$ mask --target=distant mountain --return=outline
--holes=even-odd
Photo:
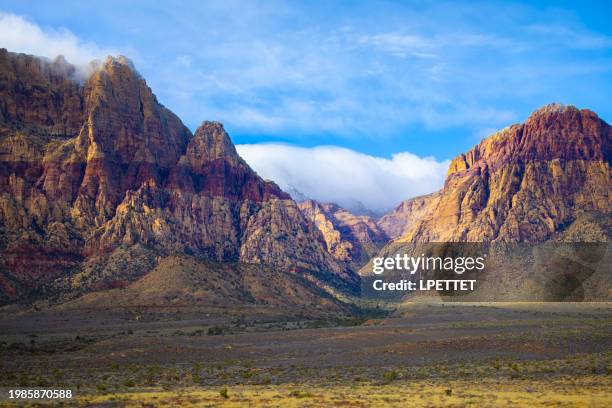
[[[580,228],[572,223],[611,217],[612,211],[612,174],[610,168],[612,157],[612,128],[593,112],[572,107],[552,104],[535,111],[524,124],[512,125],[488,137],[468,152],[452,160],[443,189],[433,194],[406,201],[379,221],[381,228],[397,241],[412,242],[459,242],[463,241],[484,242],[496,241],[517,242],[542,242],[559,236],[568,230]],[[590,231],[600,240],[606,237],[605,227],[602,231]]]
[[[377,221],[377,225],[385,232],[390,239],[395,239],[403,236],[406,231],[418,221],[426,216],[428,210],[434,209],[429,204],[438,198],[439,193],[435,192],[430,194],[416,197],[406,200],[401,203],[392,211],[384,215]]]
[[[299,206],[303,214],[316,225],[323,235],[328,250],[335,259],[344,263],[353,269],[357,270],[375,254],[389,239],[383,230],[379,228],[374,219],[366,215],[356,215],[333,203],[322,203],[312,200],[307,200],[300,203]]]
[[[359,200],[350,200],[349,202],[333,205],[339,206],[357,216],[367,216],[375,220],[379,218],[385,213],[378,213],[368,208]],[[307,201],[315,201],[319,203],[323,203],[325,202],[312,197],[307,196],[295,187],[291,185],[283,186],[283,190],[287,192],[291,197],[294,200],[299,203]]]
[[[366,216],[370,218],[375,220],[379,219],[383,214],[384,216],[384,211],[375,211],[369,208],[359,200],[353,200],[345,204],[344,207],[353,214],[359,216]]]
[[[174,114],[160,104],[144,80],[125,58],[107,58],[83,84],[73,80],[74,68],[62,60],[50,62],[34,57],[0,50],[0,303],[20,302],[49,297],[69,298],[86,292],[126,286],[155,269],[166,257],[187,256],[207,261],[259,264],[280,272],[298,275],[321,287],[330,285],[348,290],[358,285],[358,277],[328,253],[322,236],[314,224],[305,218],[295,202],[274,183],[262,180],[238,155],[229,137],[219,122],[204,122],[193,135]]]

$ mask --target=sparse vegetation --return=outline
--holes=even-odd
[[[0,386],[70,386],[79,390],[80,405],[103,405],[111,402],[134,406],[141,401],[158,406],[185,404],[222,406],[226,404],[300,406],[348,405],[367,396],[369,405],[427,405],[427,396],[444,405],[463,405],[467,390],[474,405],[492,405],[498,389],[504,389],[504,398],[516,398],[522,401],[554,401],[556,393],[584,405],[609,405],[603,391],[611,386],[612,352],[599,351],[610,339],[609,326],[612,320],[607,308],[578,318],[557,313],[508,313],[482,307],[470,308],[469,314],[456,314],[448,307],[422,311],[435,324],[414,326],[408,312],[400,311],[397,318],[373,319],[376,324],[344,325],[332,318],[308,320],[307,316],[297,316],[287,322],[250,316],[227,318],[247,327],[238,335],[233,327],[221,338],[191,335],[204,328],[227,327],[219,320],[207,325],[200,322],[175,323],[166,330],[157,324],[138,327],[135,337],[109,328],[110,332],[70,333],[65,337],[41,335],[36,336],[36,354],[29,351],[30,332],[2,339],[4,360],[0,372]],[[579,344],[586,352],[553,358],[559,350],[568,350],[568,344]],[[105,362],[93,365],[83,364],[101,346]],[[460,348],[470,358],[455,362],[444,359]],[[418,397],[408,398],[395,390],[408,387],[418,390]],[[307,327],[310,320],[322,328],[294,332]],[[334,363],[321,368],[320,358]],[[499,319],[482,319],[492,314]],[[85,346],[72,349],[71,343]],[[39,350],[55,350],[50,354]]]
[[[216,325],[211,327],[210,327],[207,332],[208,335],[222,335],[227,330],[226,328],[221,326]]]
[[[398,379],[399,375],[397,371],[395,370],[388,370],[390,371],[386,371],[383,375],[383,383],[387,384],[392,382]]]
[[[293,390],[295,391],[291,391],[289,395],[292,397],[299,398],[310,398],[314,397],[313,393],[303,390]]]

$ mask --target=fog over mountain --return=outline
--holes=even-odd
[[[251,145],[237,145],[237,151],[262,177],[275,181],[284,191],[301,193],[303,196],[323,202],[334,202],[352,211],[363,212],[364,208],[379,214],[386,212],[405,199],[435,191],[441,187],[449,164],[448,160],[440,162],[430,157],[420,157],[409,152],[394,153],[391,158],[376,157],[337,146],[320,146],[308,148],[276,143]],[[302,197],[294,197],[297,201]]]

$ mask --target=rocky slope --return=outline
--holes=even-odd
[[[103,291],[93,291],[61,305],[59,310],[78,309],[136,308],[151,305],[158,307],[212,307],[229,308],[233,306],[258,305],[280,308],[284,315],[306,312],[310,316],[319,312],[330,312],[336,314],[347,313],[351,309],[325,290],[303,276],[259,264],[224,262],[212,262],[185,255],[171,255],[160,260],[152,270],[126,286]]]
[[[364,215],[355,215],[343,208],[333,203],[320,203],[314,200],[305,200],[298,205],[307,219],[311,220],[322,233],[329,253],[336,259],[357,270],[366,262],[389,240],[384,231],[379,228],[374,219]]]
[[[408,229],[421,219],[429,215],[429,212],[433,210],[431,203],[435,203],[440,193],[436,192],[430,194],[416,197],[406,200],[401,203],[392,211],[382,216],[377,222],[378,227],[384,231],[390,239],[395,239],[403,236]]]
[[[174,114],[160,104],[144,80],[125,58],[107,58],[83,84],[73,80],[74,68],[61,59],[49,63],[33,57],[0,50],[0,301],[4,303],[46,296],[124,286],[151,270],[166,256],[185,253],[200,259],[261,264],[299,274],[312,274],[322,282],[332,281],[348,287],[355,286],[358,278],[327,253],[324,240],[315,226],[303,217],[296,203],[273,183],[262,180],[238,155],[222,124],[205,121],[193,135]]]
[[[612,253],[609,247],[612,237],[612,176],[610,167],[612,156],[612,128],[593,112],[569,106],[549,105],[533,113],[524,124],[513,125],[485,139],[467,153],[452,160],[443,189],[431,195],[407,201],[380,221],[381,227],[396,238],[378,253],[378,257],[393,257],[397,254],[441,256],[475,254],[488,256],[485,270],[465,279],[476,279],[480,286],[476,292],[464,295],[463,300],[512,301],[554,301],[611,300],[612,294],[610,288]],[[370,262],[359,271],[363,275],[371,275],[373,266]],[[447,300],[456,300],[455,295],[440,294]],[[434,276],[441,271],[426,271]],[[457,275],[451,272],[450,277],[455,280]]]
[[[502,241],[543,242],[559,234],[583,214],[602,214],[609,217],[612,212],[612,175],[610,167],[612,156],[612,128],[593,112],[569,106],[549,105],[534,112],[524,124],[512,125],[485,139],[470,151],[455,158],[451,163],[443,189],[427,199],[403,204],[412,210],[406,218],[412,217],[398,241],[427,242],[471,241],[480,242]],[[390,231],[393,236],[399,229]]]

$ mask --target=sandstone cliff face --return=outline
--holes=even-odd
[[[612,210],[612,184],[610,166],[612,158],[612,129],[592,111],[557,105],[549,105],[533,113],[524,124],[510,126],[484,140],[470,151],[454,159],[451,163],[444,187],[426,206],[426,211],[410,224],[398,240],[423,242],[472,241],[484,242],[497,241],[543,242],[562,231],[582,214],[589,213],[603,214],[609,217]]]
[[[222,124],[205,121],[193,136],[174,114],[159,104],[144,80],[125,58],[109,58],[82,84],[70,79],[74,69],[62,60],[48,63],[31,56],[0,51],[0,301],[5,302],[43,296],[53,290],[63,291],[82,282],[88,289],[112,287],[133,280],[153,267],[158,257],[184,253],[211,260],[259,263],[300,273],[314,272],[333,275],[348,285],[354,285],[357,277],[327,254],[323,239],[317,229],[302,216],[295,203],[273,183],[262,180],[238,155]],[[100,264],[113,261],[124,268]]]
[[[357,216],[335,204],[329,203],[322,203],[312,200],[304,200],[299,206],[303,214],[314,223],[322,234],[328,250],[337,260],[345,263],[356,271],[389,240],[384,231],[380,229],[374,220],[368,216]]]
[[[381,217],[377,222],[378,227],[384,231],[390,239],[395,239],[404,235],[408,230],[411,227],[420,220],[431,215],[440,194],[436,192],[430,194],[416,197],[406,200],[401,203],[392,211]]]
[[[45,62],[27,55],[9,53],[4,49],[0,49],[0,127],[3,131],[12,130],[35,131],[42,135],[59,137],[64,136],[73,136],[78,133],[83,121],[84,109],[84,99],[82,93],[82,86],[69,78],[75,73],[75,69],[60,57],[52,62]]]
[[[382,249],[376,256],[393,258],[396,254],[465,256],[471,253],[487,256],[484,269],[473,276],[477,283],[476,291],[468,293],[429,292],[422,295],[438,297],[449,301],[609,301],[610,259],[609,243],[612,238],[612,184],[610,168],[612,137],[611,127],[590,111],[557,105],[549,105],[533,113],[524,124],[513,125],[494,134],[452,161],[443,188],[437,193],[405,202],[379,222],[392,235],[401,234]],[[438,270],[418,272],[427,276],[449,278]],[[359,271],[364,276],[373,275],[373,266],[370,262]],[[479,241],[486,244],[468,244]],[[451,273],[453,280],[458,275]]]

